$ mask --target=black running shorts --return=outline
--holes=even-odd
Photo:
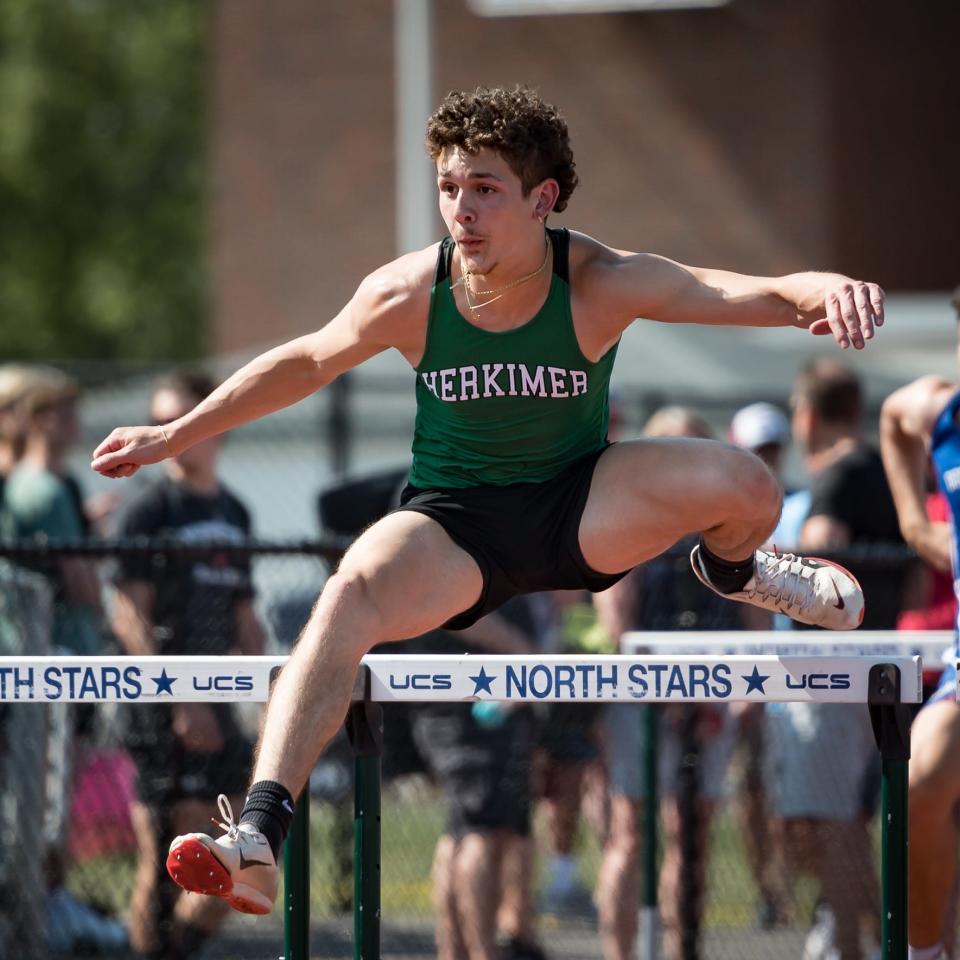
[[[597,461],[606,447],[575,462],[549,481],[498,486],[491,485],[460,489],[420,489],[408,485],[403,492],[398,510],[416,511],[438,521],[452,540],[476,561],[484,578],[480,601],[443,625],[448,629],[463,629],[516,595],[548,590],[585,589],[594,592],[605,590],[628,573],[602,574],[589,568],[579,547],[579,527]]]

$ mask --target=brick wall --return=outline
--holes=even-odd
[[[570,126],[582,182],[566,214],[556,220],[627,248],[652,250],[685,261],[761,273],[833,267],[876,277],[892,289],[943,288],[960,280],[955,264],[960,214],[946,123],[958,100],[958,72],[947,68],[960,16],[946,3],[937,15],[891,0],[843,4],[823,0],[743,1],[718,10],[653,14],[485,19],[473,17],[462,0],[436,0],[436,90],[524,81],[561,106]],[[392,4],[387,0],[321,4],[313,0],[220,0],[215,15],[211,234],[215,275],[215,340],[217,352],[251,349],[313,329],[334,314],[366,272],[394,255],[394,204]]]

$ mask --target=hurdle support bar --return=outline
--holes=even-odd
[[[310,792],[308,783],[297,801],[293,821],[284,849],[284,960],[309,960],[310,914],[310,874],[309,819]]]
[[[357,685],[362,685],[363,698],[353,700],[345,723],[355,759],[354,824],[354,960],[380,960],[381,882],[381,760],[383,749],[383,708],[371,699],[371,680],[369,668],[362,665]]]
[[[881,877],[881,960],[906,960],[908,953],[907,926],[908,906],[907,885],[908,819],[908,764],[910,756],[910,735],[911,713],[908,705],[900,702],[900,671],[894,664],[877,664],[870,668],[868,702],[872,726],[882,762],[881,797],[881,826],[882,848]]]
[[[642,759],[644,772],[644,794],[642,814],[643,846],[643,882],[641,916],[641,932],[639,940],[639,960],[657,960],[659,953],[658,872],[658,740],[659,710],[655,707],[647,707],[643,714],[644,746]]]
[[[310,917],[309,838],[309,808],[310,796],[309,780],[297,801],[291,827],[283,849],[284,895],[283,899],[284,939],[284,952],[282,960],[309,960]],[[281,669],[281,663],[268,665],[268,684],[271,691]]]

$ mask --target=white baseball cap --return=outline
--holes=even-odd
[[[734,416],[729,427],[729,439],[734,445],[751,450],[755,450],[770,444],[785,444],[790,438],[790,424],[784,412],[772,404],[764,402],[758,402],[742,408]]]

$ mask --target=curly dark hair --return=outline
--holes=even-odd
[[[478,88],[473,92],[451,91],[428,120],[426,143],[430,158],[435,160],[449,147],[459,147],[472,154],[483,148],[497,150],[520,179],[525,196],[538,184],[549,177],[557,180],[560,188],[554,210],[562,213],[578,182],[566,123],[555,108],[544,101],[530,88],[518,86],[511,91],[501,88]]]

